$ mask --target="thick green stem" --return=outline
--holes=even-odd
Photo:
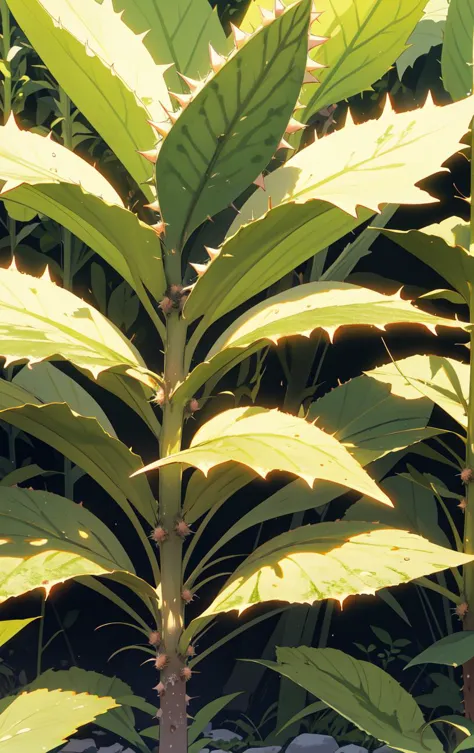
[[[4,77],[3,88],[3,118],[5,125],[10,116],[12,107],[12,90],[11,67],[9,62],[7,62],[7,58],[11,45],[11,18],[6,0],[0,0],[0,13],[2,25],[2,56],[7,73]]]
[[[468,420],[466,450],[466,469],[474,469],[474,365],[472,360],[474,351],[474,330],[472,330],[470,340],[470,378],[468,408]],[[466,500],[464,534],[464,550],[466,554],[474,554],[474,481],[466,485]],[[464,597],[468,610],[463,622],[464,630],[474,630],[474,563],[472,562],[464,566],[463,572],[464,580]],[[464,681],[463,692],[465,716],[474,721],[474,658],[463,665],[463,677]],[[474,120],[471,124],[471,198],[474,182]],[[474,310],[474,280],[468,280],[470,292],[469,309],[469,321],[473,322]],[[470,253],[474,255],[474,213],[471,209],[470,244]]]
[[[163,685],[160,706],[160,753],[187,753],[186,683],[181,676],[185,659],[179,654],[178,647],[184,623],[184,603],[182,597],[182,538],[173,530],[181,513],[181,498],[182,470],[180,464],[173,464],[160,469],[159,495],[160,524],[169,534],[160,547],[160,554],[162,601],[161,613],[162,623],[162,644],[161,652],[166,654],[168,661],[159,679]],[[185,378],[184,353],[186,337],[186,325],[177,312],[172,312],[167,321],[167,346],[165,356],[165,389],[169,395],[176,385]],[[160,440],[160,457],[166,457],[181,450],[183,418],[183,405],[165,402],[163,413],[163,422]]]

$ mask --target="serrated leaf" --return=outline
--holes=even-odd
[[[23,693],[15,698],[0,715],[0,753],[32,753],[44,753],[53,749],[66,742],[66,738],[74,734],[80,726],[90,723],[100,715],[117,706],[111,697],[103,697],[70,691],[39,689],[30,693]]]
[[[57,671],[49,670],[41,674],[38,678],[28,685],[28,690],[35,690],[39,688],[45,688],[51,691],[58,689],[101,696],[107,696],[113,698],[118,707],[110,710],[100,716],[96,721],[96,726],[107,730],[118,736],[122,737],[145,753],[149,752],[135,728],[134,714],[126,700],[134,700],[133,691],[129,685],[116,677],[109,677],[100,673],[86,670],[76,667],[71,667],[70,669]]]
[[[32,622],[38,619],[38,617],[31,617],[33,618],[9,620],[4,620],[0,621],[0,648],[24,628]]]
[[[219,372],[223,373],[244,358],[271,342],[276,343],[283,338],[298,335],[309,337],[315,329],[323,329],[332,341],[337,330],[341,327],[353,325],[371,325],[383,330],[387,324],[402,323],[421,323],[433,332],[438,325],[453,327],[464,326],[460,322],[431,315],[416,308],[398,294],[387,296],[372,290],[341,282],[314,282],[300,285],[270,298],[255,306],[235,320],[217,340],[202,362],[196,367],[174,393],[175,399],[190,399],[205,382]]]
[[[54,448],[86,472],[100,485],[105,489],[127,514],[130,502],[151,525],[155,525],[157,505],[146,479],[130,479],[130,475],[142,465],[142,460],[121,442],[106,433],[95,418],[84,417],[76,414],[65,404],[51,404],[41,405],[31,393],[5,380],[0,380],[0,419],[30,434]]]
[[[470,299],[468,281],[474,278],[474,259],[468,254],[469,242],[469,223],[457,217],[449,217],[443,221],[426,227],[421,230],[413,230],[405,231],[382,229],[382,233],[434,270],[442,277],[457,291],[461,294],[466,302]]]
[[[469,366],[453,359],[432,355],[416,355],[378,367],[367,373],[370,377],[390,385],[392,394],[411,400],[425,396],[445,411],[463,427],[467,428],[467,415],[466,408],[469,392]]]
[[[449,4],[449,0],[429,0],[424,10],[423,16],[408,39],[408,43],[409,47],[401,54],[396,63],[399,78],[402,78],[407,68],[412,67],[418,58],[428,53],[432,47],[441,45],[443,41],[445,24],[448,12]]]
[[[39,552],[66,552],[75,554],[99,565],[106,571],[124,570],[134,573],[134,568],[126,552],[118,540],[104,523],[84,507],[56,494],[38,490],[30,490],[17,487],[0,487],[0,521],[1,539],[0,558],[28,558]]]
[[[72,410],[82,416],[94,417],[105,431],[111,436],[117,438],[115,431],[110,421],[100,406],[88,392],[69,376],[48,362],[41,362],[36,364],[31,368],[23,367],[13,379],[12,382],[27,390],[43,403],[67,403]]]
[[[317,71],[317,78],[321,83],[318,87],[303,86],[301,100],[306,106],[303,116],[305,122],[319,110],[367,90],[388,71],[405,48],[407,40],[421,17],[427,0],[404,0],[388,3],[384,0],[318,0],[315,10],[322,15],[313,23],[311,30],[313,34],[328,38],[327,42],[315,48],[310,54],[319,63],[327,67]],[[273,9],[273,0],[254,0],[242,24],[243,29],[260,22],[258,6]],[[284,0],[284,4],[288,4],[289,0]]]
[[[161,146],[156,166],[157,192],[163,218],[167,224],[165,241],[169,250],[181,251],[190,235],[207,217],[225,208],[256,178],[272,157],[289,121],[299,93],[305,70],[307,55],[306,38],[311,4],[310,0],[299,0],[294,6],[272,23],[259,31],[228,59],[219,72],[208,81],[183,111]]]
[[[461,666],[468,661],[474,656],[474,630],[464,630],[460,632],[456,632],[444,637],[433,644],[416,656],[406,665],[405,669],[418,665],[428,663],[442,664],[454,667]]]
[[[425,721],[421,710],[412,696],[393,678],[385,671],[367,661],[357,660],[339,650],[330,648],[319,649],[303,646],[296,648],[277,648],[277,662],[259,662],[292,680],[314,695],[365,732],[395,749],[409,753],[443,753],[443,747],[431,727],[424,728]]]
[[[184,316],[191,321],[203,315],[202,330],[221,316],[268,287],[304,261],[353,230],[365,221],[384,204],[425,203],[432,199],[414,184],[441,168],[441,163],[460,147],[459,142],[468,127],[472,104],[464,102],[437,109],[429,101],[424,108],[406,113],[396,114],[387,106],[381,118],[354,127],[349,119],[345,128],[316,141],[265,178],[265,191],[259,188],[245,203],[230,228],[220,253],[198,280],[185,304]],[[454,111],[449,107],[462,107]],[[269,202],[274,209],[268,211]]]
[[[430,96],[423,107],[409,112],[395,113],[388,99],[381,117],[355,126],[350,116],[344,128],[316,141],[301,151],[265,179],[265,191],[258,189],[244,205],[228,234],[235,232],[241,225],[266,214],[269,198],[274,207],[287,202],[303,203],[316,199],[328,201],[354,216],[357,206],[362,206],[377,212],[382,203],[401,204],[419,204],[435,201],[414,184],[441,168],[441,162],[462,148],[460,140],[468,130],[473,108],[473,100],[468,99],[443,107],[436,107]],[[382,180],[385,184],[382,200],[380,186]],[[442,153],[438,150],[442,143]]]
[[[134,35],[113,11],[111,0],[99,4],[93,0],[84,0],[79,6],[69,0],[8,0],[9,7],[19,25],[51,73],[79,109],[98,132],[139,184],[149,179],[151,174],[150,166],[136,151],[153,149],[155,142],[154,133],[147,120],[162,118],[160,102],[170,107],[168,94],[163,77],[164,69],[155,64],[139,37]],[[147,186],[142,187],[151,198],[152,193]]]
[[[46,275],[39,278],[18,272],[15,268],[0,268],[0,312],[2,323],[0,357],[4,357],[6,365],[24,362],[31,364],[47,359],[66,359],[96,378],[104,370],[117,369],[146,379],[146,366],[137,350],[118,329],[93,307],[67,290],[56,285]]]
[[[207,0],[177,0],[173,2],[166,0],[141,0],[139,4],[133,0],[115,0],[114,5],[117,11],[123,11],[123,21],[137,33],[146,33],[143,43],[157,63],[165,65],[174,64],[164,75],[172,91],[181,92],[183,83],[176,71],[195,79],[202,79],[210,70],[208,43],[219,53],[224,54],[228,51],[229,45],[219,20],[216,9],[212,10]]]
[[[342,603],[350,595],[373,594],[380,589],[401,584],[420,577],[470,562],[474,557],[439,546],[418,535],[374,523],[337,521],[304,526],[284,533],[259,547],[237,568],[209,607],[198,618],[238,609],[239,615],[253,605],[267,601],[281,601],[312,604],[323,599],[335,599]]]
[[[187,486],[183,508],[183,513],[187,522],[191,525],[217,503],[221,504],[243,487],[257,477],[257,473],[249,468],[231,463],[227,463],[212,469],[207,476],[197,472],[193,473]]]
[[[0,129],[0,180],[6,182],[0,195],[6,197],[9,205],[20,209],[30,207],[63,225],[97,253],[121,275],[139,295],[143,304],[147,306],[144,284],[159,301],[166,286],[161,258],[159,242],[153,230],[125,208],[119,195],[99,171],[64,146],[38,134],[18,129],[13,116]]]
[[[441,58],[442,78],[444,86],[454,100],[460,100],[472,93],[473,89],[473,48],[472,39],[474,31],[474,0],[450,0],[446,24]]]
[[[254,407],[230,409],[213,418],[201,427],[194,436],[189,449],[163,458],[141,469],[139,473],[162,467],[171,463],[181,463],[199,468],[205,474],[213,467],[232,460],[248,466],[264,478],[273,470],[280,470],[294,474],[301,478],[311,487],[316,479],[330,480],[347,487],[360,491],[385,504],[391,505],[390,501],[379,489],[370,477],[335,438],[300,418],[275,410]]]

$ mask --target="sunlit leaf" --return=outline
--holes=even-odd
[[[400,80],[408,68],[413,66],[418,58],[428,53],[432,47],[441,45],[443,41],[445,25],[449,6],[449,0],[429,0],[424,10],[423,16],[408,39],[409,47],[400,56],[397,60],[397,69]]]
[[[473,49],[472,38],[474,31],[474,0],[450,0],[449,8],[444,35],[441,62],[443,85],[454,100],[462,99],[473,92]]]
[[[25,627],[38,618],[39,617],[33,617],[31,618],[24,619],[4,620],[0,621],[0,648]]]
[[[66,738],[74,734],[80,726],[90,723],[98,716],[117,706],[114,699],[69,691],[39,689],[30,693],[23,693],[14,699],[0,715],[0,753],[7,753],[41,753],[45,753],[66,742]]]
[[[460,632],[456,632],[444,637],[433,644],[419,654],[406,665],[405,669],[417,665],[428,663],[440,664],[457,667],[462,665],[474,657],[474,630],[464,630]]]

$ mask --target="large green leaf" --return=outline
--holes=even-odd
[[[93,722],[100,715],[117,706],[113,698],[103,697],[70,691],[39,689],[30,693],[23,693],[15,698],[11,702],[0,715],[0,753],[45,753],[66,742],[66,738],[74,734],[80,726]]]
[[[373,594],[380,589],[401,584],[426,575],[470,562],[474,557],[439,546],[418,535],[381,525],[359,521],[337,521],[337,522],[308,525],[285,532],[259,547],[237,568],[212,603],[199,618],[237,609],[240,614],[253,605],[267,601],[281,601],[312,604],[323,599],[336,599],[342,604],[348,596],[359,594]]]
[[[54,448],[86,472],[109,493],[124,510],[128,512],[129,500],[151,525],[155,524],[157,505],[146,479],[131,479],[130,475],[142,465],[142,460],[121,442],[107,434],[95,418],[84,417],[75,413],[65,404],[56,403],[43,405],[30,393],[16,385],[4,380],[0,380],[0,419],[30,434]]]
[[[276,149],[292,114],[304,76],[307,57],[307,37],[311,0],[300,0],[271,24],[263,28],[230,56],[219,72],[207,82],[181,114],[160,148],[156,169],[158,198],[164,221],[168,223],[165,240],[169,250],[181,251],[191,232],[207,218],[227,206],[252,182],[267,165]]]
[[[0,528],[2,539],[0,558],[19,557],[25,559],[40,551],[73,553],[97,564],[107,571],[122,570],[134,573],[134,568],[126,552],[118,540],[104,523],[84,507],[58,495],[44,491],[29,490],[18,487],[0,487]]]
[[[66,359],[96,378],[103,371],[109,369],[119,369],[142,379],[149,379],[146,367],[138,351],[117,327],[92,306],[70,292],[52,282],[48,273],[39,278],[18,272],[13,265],[7,269],[0,267],[0,314],[2,322],[0,357],[5,357],[7,365],[25,362],[30,364],[47,359]]]
[[[422,324],[434,332],[437,325],[460,327],[460,322],[431,315],[412,306],[410,302],[401,298],[400,294],[388,296],[373,290],[342,282],[314,282],[297,286],[267,299],[236,319],[218,339],[205,358],[176,390],[174,399],[189,400],[207,380],[218,372],[224,372],[247,356],[271,342],[276,343],[282,338],[297,335],[309,336],[315,329],[322,328],[332,341],[335,333],[340,327],[351,325],[371,325],[383,330],[387,324],[402,323],[415,323]]]
[[[0,127],[0,180],[6,182],[0,195],[8,198],[10,204],[17,207],[31,207],[61,224],[88,245],[119,273],[137,292],[146,307],[147,301],[144,284],[158,301],[166,286],[162,264],[159,241],[151,228],[138,220],[134,214],[125,208],[118,194],[98,170],[62,145],[40,135],[19,129],[12,116],[4,127]]]
[[[180,463],[197,467],[206,474],[213,467],[232,460],[248,466],[264,478],[273,470],[280,470],[294,474],[301,478],[311,487],[316,479],[330,480],[347,487],[365,493],[383,503],[391,505],[390,501],[346,449],[332,436],[300,418],[275,410],[253,407],[227,410],[213,418],[202,426],[194,436],[189,449],[163,458],[141,469],[138,473],[162,467],[171,463]]]
[[[316,46],[311,54],[318,62],[327,67],[317,71],[320,84],[317,88],[304,85],[301,100],[306,106],[303,115],[305,123],[317,111],[348,98],[367,89],[387,72],[406,47],[407,40],[421,17],[427,0],[402,0],[388,3],[384,0],[318,0],[316,10],[321,14],[310,30],[316,35],[328,38],[327,42],[320,46]],[[258,7],[273,8],[273,0],[253,0],[242,25],[244,29],[251,28],[260,23]],[[289,0],[283,0],[287,5]]]
[[[390,747],[405,753],[443,753],[443,747],[431,727],[424,728],[424,720],[421,710],[412,696],[389,674],[375,665],[365,661],[357,660],[339,650],[330,648],[319,649],[303,646],[296,648],[277,648],[277,662],[259,662],[300,685],[368,734],[387,743]]]
[[[113,708],[100,716],[96,721],[96,725],[121,737],[145,753],[148,753],[148,748],[144,744],[135,727],[135,721],[130,702],[143,700],[135,697],[130,686],[118,678],[105,676],[99,673],[82,669],[78,667],[73,667],[69,669],[57,671],[49,670],[43,673],[28,685],[28,690],[35,690],[41,688],[45,688],[50,691],[58,689],[101,696],[107,696],[113,698],[119,708]],[[155,710],[150,704],[146,704],[148,714],[153,715]]]
[[[113,394],[130,407],[147,425],[156,438],[160,435],[161,427],[152,407],[151,402],[153,395],[153,390],[149,387],[134,378],[121,374],[115,373],[111,371],[107,371],[100,374],[97,381],[99,385]]]
[[[169,107],[169,98],[163,76],[164,68],[156,65],[139,37],[134,35],[114,12],[111,0],[99,4],[94,0],[83,0],[79,5],[71,0],[8,0],[8,5],[19,25],[49,70],[79,109],[96,129],[138,183],[142,183],[150,178],[150,165],[136,151],[153,149],[156,140],[148,119],[161,119],[163,115],[159,101]]]
[[[265,178],[265,191],[259,188],[244,205],[232,225],[219,254],[209,265],[194,287],[185,305],[184,314],[191,321],[204,315],[202,330],[221,316],[268,287],[311,256],[321,251],[365,221],[384,204],[425,203],[433,199],[414,185],[440,168],[443,161],[459,148],[459,142],[467,129],[473,105],[468,101],[436,109],[429,100],[423,109],[397,114],[387,106],[381,118],[354,127],[350,118],[344,128],[312,144]]]
[[[414,65],[418,58],[428,53],[432,47],[441,45],[443,41],[445,25],[449,6],[449,0],[430,0],[424,9],[424,13],[408,40],[409,47],[401,54],[396,63],[399,78],[401,79],[408,68]]]
[[[192,475],[187,487],[183,508],[187,523],[192,524],[201,517],[216,504],[221,504],[246,485],[256,478],[258,474],[247,467],[230,462],[213,468],[207,476],[196,471]]]
[[[421,230],[400,231],[384,229],[380,231],[437,272],[443,278],[468,301],[469,297],[468,281],[474,280],[474,261],[467,251],[469,247],[469,223],[457,217],[450,217],[439,223],[426,227]]]
[[[2,646],[29,624],[39,618],[36,617],[31,618],[10,620],[4,620],[0,622],[0,648]]]
[[[413,400],[425,396],[445,411],[463,427],[467,428],[467,403],[469,391],[469,366],[453,359],[432,355],[416,355],[380,366],[367,373],[371,377],[389,385],[392,393],[408,400]]]
[[[67,403],[74,412],[80,415],[96,418],[102,429],[111,436],[116,438],[116,433],[111,423],[101,407],[88,392],[73,379],[48,362],[44,361],[36,364],[31,368],[24,366],[13,379],[13,383],[28,391],[43,403]]]
[[[441,60],[442,70],[442,77],[444,86],[454,100],[462,99],[473,92],[473,45],[472,41],[474,30],[474,0],[450,0],[448,15],[445,29]]]
[[[430,663],[441,664],[456,667],[461,666],[474,656],[474,631],[470,630],[464,630],[464,631],[453,633],[441,639],[430,646],[415,657],[406,665],[405,669],[418,665],[426,663]]]
[[[137,33],[147,32],[144,38],[144,44],[156,62],[164,65],[174,63],[165,76],[173,91],[180,92],[183,81],[176,75],[177,71],[195,79],[203,78],[210,68],[208,46],[209,42],[218,53],[226,53],[229,46],[217,14],[217,9],[212,10],[207,0],[177,0],[173,2],[166,0],[142,0],[138,3],[134,0],[114,0],[114,5],[117,11],[124,11],[123,16],[125,23]]]
[[[353,521],[373,520],[385,525],[406,530],[424,537],[430,541],[441,546],[450,547],[449,539],[441,528],[438,522],[438,504],[432,491],[415,484],[408,478],[400,476],[394,476],[382,481],[380,485],[394,502],[394,507],[389,509],[383,509],[367,498],[360,499],[348,509],[344,516],[344,520]]]

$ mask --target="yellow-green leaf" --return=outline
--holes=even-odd
[[[444,36],[441,60],[442,78],[444,86],[454,100],[462,99],[473,92],[473,45],[472,41],[474,32],[474,0],[450,0]]]
[[[385,504],[392,505],[388,498],[344,447],[335,438],[300,418],[275,410],[253,407],[232,409],[223,412],[200,427],[194,436],[189,449],[163,458],[141,469],[138,473],[162,467],[171,463],[180,463],[197,467],[205,474],[214,467],[231,460],[247,466],[264,478],[273,470],[285,471],[302,478],[311,488],[316,479],[325,479],[359,491]]]
[[[412,401],[424,396],[443,409],[463,427],[467,429],[467,403],[469,392],[469,366],[453,359],[432,355],[416,355],[380,366],[366,373],[373,378],[390,385],[391,393]]]
[[[109,528],[97,517],[84,507],[56,494],[39,490],[31,490],[18,487],[0,487],[0,526],[1,536],[0,559],[16,557],[27,559],[38,553],[63,552],[71,553],[95,563],[107,571],[122,570],[134,573],[134,568],[125,550]]]
[[[93,722],[97,716],[117,707],[115,700],[109,697],[99,697],[85,693],[79,694],[69,691],[39,689],[30,693],[23,693],[14,699],[0,715],[0,753],[46,753],[66,742],[66,738],[74,734],[80,726]]]
[[[418,58],[428,53],[432,47],[437,46],[442,44],[449,5],[449,0],[429,0],[424,10],[423,16],[408,39],[408,48],[401,54],[396,63],[399,78],[401,79],[408,68],[414,65]]]
[[[65,403],[42,404],[30,393],[16,385],[5,380],[0,380],[0,415],[1,419],[48,444],[81,468],[103,487],[129,516],[129,501],[152,526],[156,521],[157,504],[146,479],[130,479],[130,475],[142,465],[142,460],[120,441],[107,434],[95,418],[84,417],[74,413]]]
[[[37,617],[23,619],[7,620],[0,621],[0,648],[30,623],[39,618]]]
[[[119,195],[98,170],[64,146],[40,135],[19,129],[12,115],[5,126],[0,127],[0,181],[5,181],[0,196],[7,198],[9,205],[21,208],[30,207],[63,225],[96,252],[109,264],[136,290],[145,306],[147,302],[144,284],[159,301],[166,286],[162,264],[159,242],[153,230],[125,208]]]
[[[218,339],[205,358],[176,390],[174,399],[187,400],[193,396],[205,381],[219,372],[223,373],[244,358],[270,342],[276,343],[282,338],[298,335],[309,336],[315,329],[322,328],[332,341],[335,333],[340,327],[352,325],[371,325],[383,330],[386,325],[397,323],[413,323],[422,324],[435,333],[435,326],[459,327],[464,325],[458,321],[432,315],[412,306],[410,302],[402,299],[399,294],[388,296],[369,289],[342,282],[316,282],[300,285],[270,298],[255,306],[234,321]]]
[[[427,0],[339,0],[317,0],[316,9],[322,15],[312,24],[312,34],[328,38],[327,42],[314,48],[311,55],[316,61],[326,67],[316,72],[320,85],[316,87],[304,85],[301,100],[306,106],[303,116],[305,122],[317,111],[368,89],[391,68],[394,62],[406,47],[407,40],[421,17]],[[245,30],[261,23],[258,7],[273,8],[273,0],[253,0],[242,25]],[[291,0],[283,0],[287,5]]]
[[[452,567],[457,567],[473,560],[474,556],[461,553],[433,544],[421,536],[371,523],[338,521],[305,526],[284,533],[259,547],[238,567],[222,590],[201,617],[237,609],[239,614],[251,606],[266,601],[286,601],[292,603],[311,603],[325,599],[335,599],[342,603],[350,595],[373,594],[380,589],[399,584]]]
[[[462,148],[460,140],[468,130],[474,107],[474,100],[470,98],[444,107],[436,107],[429,96],[423,108],[403,113],[395,113],[388,99],[381,117],[355,126],[349,113],[345,127],[303,149],[281,167],[270,174],[265,180],[265,191],[259,188],[246,203],[228,233],[234,233],[241,225],[267,213],[269,199],[273,206],[289,202],[303,203],[313,199],[326,200],[354,216],[358,204],[377,213],[382,203],[405,204],[429,203],[435,200],[415,185],[423,178],[440,169],[442,161]],[[381,180],[385,184],[381,193]]]
[[[431,726],[425,728],[425,721],[421,710],[412,696],[389,674],[374,664],[356,659],[338,650],[330,648],[319,649],[304,646],[296,648],[277,647],[277,662],[259,662],[297,683],[368,734],[388,744],[390,748],[408,753],[443,753],[443,747]]]
[[[5,357],[7,365],[25,362],[31,364],[48,359],[66,359],[96,378],[104,370],[119,369],[143,379],[148,379],[146,366],[137,350],[115,325],[89,304],[52,282],[48,273],[39,278],[18,272],[13,265],[9,268],[0,268],[0,314],[2,323],[1,332],[0,357]]]
[[[111,0],[99,4],[94,0],[83,0],[79,5],[71,0],[8,0],[8,5],[19,25],[47,67],[78,108],[95,128],[139,184],[151,178],[151,166],[136,151],[153,149],[156,140],[148,119],[162,119],[160,100],[166,106],[170,106],[168,93],[163,78],[164,67],[157,66],[143,44],[141,38],[131,31],[114,11]],[[149,196],[153,195],[147,186],[143,186]]]

